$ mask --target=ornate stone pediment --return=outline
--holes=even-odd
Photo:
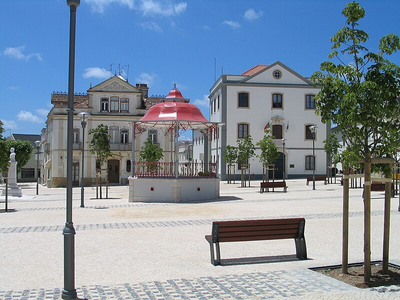
[[[273,117],[272,116],[271,120],[273,124],[278,124],[282,125],[284,120],[284,118],[278,115],[277,115]]]
[[[101,90],[112,91],[129,91],[132,90],[123,85],[115,81],[114,81],[100,88]]]

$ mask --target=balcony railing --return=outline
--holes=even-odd
[[[135,162],[135,172],[134,176],[140,177],[165,178],[175,178],[175,163],[155,162],[157,163],[145,162]],[[178,178],[216,178],[216,163],[189,163],[178,163]]]
[[[130,143],[110,143],[110,150],[113,151],[131,151],[132,149],[132,144]]]

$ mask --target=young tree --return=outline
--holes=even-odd
[[[263,165],[263,168],[268,170],[267,165],[273,163],[279,156],[279,154],[276,146],[274,142],[272,141],[273,137],[270,130],[265,130],[265,133],[263,139],[257,142],[256,145],[260,147],[261,153],[261,154],[257,156],[259,157],[260,161]]]
[[[371,221],[370,220],[371,160],[377,158],[392,154],[394,149],[399,146],[399,139],[400,113],[398,99],[400,92],[399,80],[400,76],[400,68],[395,64],[391,62],[385,57],[400,49],[399,37],[393,34],[388,34],[380,39],[379,50],[376,54],[368,50],[365,45],[369,37],[366,32],[358,28],[358,22],[366,15],[364,10],[356,1],[347,4],[342,13],[346,18],[346,26],[342,27],[331,39],[333,43],[330,59],[336,58],[340,61],[336,64],[331,61],[323,62],[321,66],[321,70],[314,73],[311,79],[320,86],[321,90],[316,97],[316,108],[325,123],[332,122],[338,125],[344,141],[348,150],[361,157],[364,163],[365,171],[364,179],[365,183],[364,212],[364,280],[368,285],[371,275],[370,232]]]
[[[97,163],[96,162],[96,170],[100,175],[100,199],[101,197],[101,192],[102,188],[101,183],[101,166],[107,161],[108,157],[112,157],[112,153],[110,149],[110,140],[111,136],[108,133],[108,126],[104,125],[105,124],[100,124],[95,128],[88,130],[88,134],[93,136],[89,144],[90,152],[96,156]],[[97,167],[98,162],[99,166]]]
[[[148,138],[145,142],[141,149],[139,159],[140,157],[140,161],[145,162],[150,173],[154,173],[157,169],[158,168],[157,163],[159,160],[163,158],[163,149],[158,146],[158,144],[153,144],[151,138]]]
[[[228,184],[231,183],[231,175],[230,171],[232,166],[236,163],[238,154],[238,150],[236,147],[229,145],[227,145],[224,152],[224,160],[225,162],[228,166],[228,179],[227,177]]]
[[[111,136],[108,133],[108,126],[104,125],[105,124],[101,124],[96,127],[98,128],[90,129],[88,133],[93,136],[92,137],[89,146],[91,153],[95,155],[98,162],[99,161],[100,162],[100,166],[106,162],[108,158],[112,156],[112,153],[110,149],[110,140]]]
[[[239,139],[237,142],[238,145],[237,150],[238,148],[237,157],[237,161],[241,168],[242,174],[241,178],[242,184],[242,186],[245,186],[245,180],[243,174],[244,169],[248,169],[250,176],[249,161],[255,154],[255,147],[253,143],[252,138],[249,134],[243,139]]]
[[[328,156],[330,160],[330,164],[333,164],[335,169],[335,173],[331,173],[331,175],[336,176],[336,165],[340,160],[339,150],[341,146],[339,142],[337,137],[333,133],[329,133],[328,137],[324,142],[324,149],[328,155]]]

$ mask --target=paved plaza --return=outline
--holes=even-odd
[[[95,199],[96,191],[94,187],[85,187],[85,208],[80,208],[80,188],[73,188],[73,220],[76,231],[75,242],[76,289],[80,298],[95,299],[260,299],[279,298],[314,299],[400,299],[400,286],[359,289],[313,271],[309,268],[341,264],[342,230],[342,188],[339,183],[325,185],[321,182],[316,182],[316,190],[305,184],[305,179],[287,180],[288,192],[284,194],[279,188],[274,192],[259,194],[259,181],[252,182],[250,187],[241,188],[239,181],[231,185],[221,181],[221,197],[213,201],[190,203],[128,203],[128,186],[110,186],[109,199]],[[65,189],[40,187],[36,197],[36,184],[20,184],[23,194],[21,198],[11,197],[8,206],[13,212],[0,213],[0,299],[59,299],[63,288],[63,230],[65,222]],[[210,248],[204,236],[211,233],[212,220],[287,218],[303,216],[306,220],[305,232],[308,260],[295,260],[295,245],[293,240],[268,241],[221,244],[221,252],[224,266],[213,266],[210,262]],[[349,259],[350,263],[363,261],[363,205],[361,189],[350,189],[350,242]],[[372,260],[382,260],[384,192],[372,192],[372,225],[371,242]],[[400,266],[400,214],[397,210],[400,201],[397,195],[392,199],[391,216],[390,262]],[[5,208],[2,201],[0,208]]]

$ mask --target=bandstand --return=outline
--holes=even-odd
[[[179,162],[178,151],[179,132],[189,130],[199,130],[209,137],[213,136],[214,131],[218,131],[219,127],[222,123],[208,121],[201,112],[195,105],[189,103],[190,100],[183,97],[180,91],[174,86],[166,98],[159,103],[151,107],[147,113],[138,121],[131,122],[133,129],[134,136],[132,140],[132,163],[131,176],[128,178],[129,182],[129,202],[187,202],[218,199],[220,192],[220,179],[218,173],[218,156],[214,163],[208,162]],[[174,140],[174,161],[153,163],[145,162],[136,162],[134,153],[136,136],[141,134],[147,129],[163,129],[165,135],[172,133]],[[218,134],[215,134],[216,138],[218,138]]]

